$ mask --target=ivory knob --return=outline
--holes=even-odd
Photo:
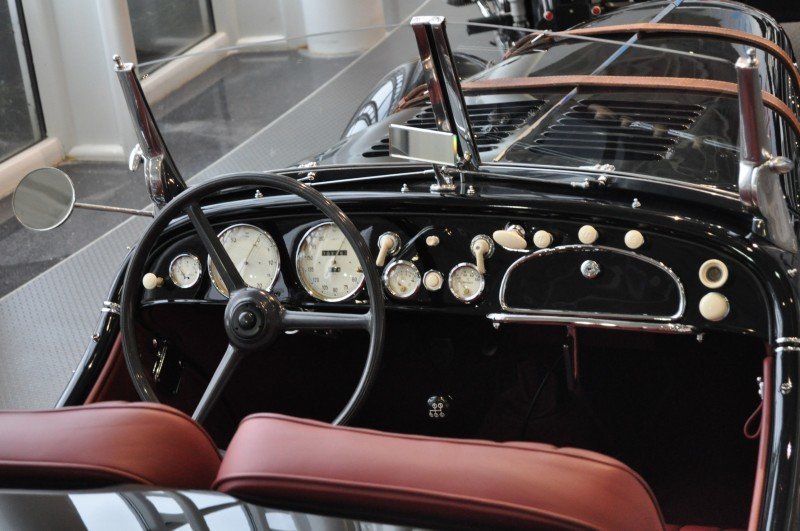
[[[730,305],[728,299],[723,295],[717,292],[711,292],[702,297],[699,303],[699,311],[704,318],[710,321],[716,322],[721,320],[726,317],[730,309]]]
[[[598,240],[599,234],[597,230],[593,226],[589,225],[583,225],[579,230],[578,234],[578,238],[580,242],[586,245],[590,245],[594,243]]]
[[[533,238],[533,243],[537,248],[542,249],[549,247],[553,242],[553,238],[552,234],[547,231],[543,230],[539,230],[534,233]]]
[[[493,232],[492,237],[497,244],[507,249],[522,250],[527,248],[527,243],[523,235],[519,231],[512,229],[505,229],[501,230],[497,230]]]
[[[144,288],[148,290],[152,290],[163,285],[164,279],[152,273],[146,273],[142,279],[142,284]]]
[[[630,249],[634,250],[640,248],[644,243],[644,236],[637,230],[630,230],[625,234],[624,239],[625,245]]]

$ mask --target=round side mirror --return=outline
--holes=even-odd
[[[71,179],[62,171],[55,168],[41,168],[31,172],[24,177],[16,187],[12,200],[12,205],[15,216],[24,227],[37,231],[46,231],[57,227],[64,223],[72,213],[75,201],[75,191]]]

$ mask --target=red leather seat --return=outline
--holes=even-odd
[[[259,414],[245,418],[231,442],[214,485],[216,489],[253,501],[314,510],[332,510],[362,517],[433,525],[509,528],[664,530],[664,524],[656,501],[649,487],[637,474],[619,461],[593,452],[535,444],[442,439],[402,435],[342,427],[277,415]]]
[[[132,483],[164,487],[208,489],[218,470],[220,458],[216,447],[208,434],[185,414],[166,406],[144,403],[112,403],[38,411],[0,411],[0,487],[34,487],[45,488],[102,486],[111,484]]]

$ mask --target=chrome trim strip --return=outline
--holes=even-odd
[[[499,296],[501,308],[505,311],[514,312],[529,315],[541,315],[571,317],[606,320],[641,321],[652,321],[669,322],[677,320],[683,316],[686,305],[685,291],[679,278],[671,269],[661,262],[637,253],[605,246],[585,245],[566,245],[557,247],[543,249],[525,256],[512,263],[506,271],[501,282]],[[669,275],[677,286],[679,291],[679,306],[677,312],[670,316],[658,316],[593,312],[571,312],[556,310],[541,310],[511,307],[506,304],[505,297],[509,275],[517,268],[527,261],[552,254],[579,251],[605,251],[625,255],[643,261],[660,269]]]
[[[355,297],[365,284],[365,274],[361,271],[361,280],[357,287],[342,297],[338,298],[327,298],[315,291],[307,285],[304,275],[300,271],[299,267],[300,263],[300,251],[305,241],[313,231],[327,225],[332,225],[338,229],[341,234],[341,230],[333,221],[325,221],[316,224],[307,230],[299,241],[295,254],[295,271],[302,286],[308,294],[314,298],[323,302],[337,303],[346,301]]]
[[[492,313],[487,315],[488,319],[495,323],[514,324],[567,324],[579,327],[613,329],[617,330],[640,331],[673,334],[694,334],[696,330],[694,326],[677,323],[657,323],[628,320],[580,318],[558,315],[527,315],[500,313]]]
[[[775,344],[779,345],[792,344],[799,345],[800,347],[800,337],[780,337],[775,340]]]

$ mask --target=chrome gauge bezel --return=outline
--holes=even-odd
[[[303,246],[303,244],[312,232],[324,226],[331,225],[335,227],[341,232],[341,229],[333,221],[326,221],[316,224],[308,229],[300,239],[295,252],[295,272],[300,283],[304,290],[312,297],[320,301],[333,303],[344,302],[353,299],[361,291],[365,284],[366,276],[364,272],[361,273],[361,279],[357,286],[346,294],[340,297],[327,297],[315,290],[314,288],[307,285],[304,276],[300,271],[300,251]],[[363,269],[363,264],[358,263]]]
[[[448,275],[448,287],[451,294],[458,300],[466,304],[472,303],[483,294],[485,287],[485,276],[479,272],[477,268],[474,264],[467,262],[463,262],[454,266],[450,271]],[[463,268],[469,268],[474,270],[480,277],[480,285],[478,290],[473,295],[466,297],[461,296],[455,292],[453,285],[453,276],[457,270],[462,269]]]
[[[382,279],[385,289],[389,295],[398,300],[407,300],[415,296],[420,292],[422,285],[422,276],[418,268],[413,262],[405,260],[395,260],[386,266],[382,275]],[[413,290],[403,294],[398,293],[391,289],[389,283],[389,278],[394,270],[395,270],[400,266],[410,266],[416,271],[418,279]]]
[[[265,236],[278,251],[274,274],[271,282],[267,287],[261,288],[267,291],[271,290],[277,281],[281,266],[280,251],[274,238],[266,231],[254,225],[246,223],[239,223],[228,226],[217,234],[217,239],[222,243],[221,238],[223,234],[235,228],[244,227],[253,229]],[[214,288],[224,297],[228,298],[229,294],[225,293],[216,282],[212,273],[212,269],[213,263],[209,254],[207,257],[207,265],[208,275]]]
[[[184,289],[188,289],[197,285],[202,277],[203,273],[202,264],[201,260],[196,256],[190,253],[180,253],[171,260],[168,267],[168,271],[170,279],[175,286]],[[190,284],[186,285],[182,285],[177,282],[173,276],[173,267],[178,260],[185,257],[187,257],[196,261],[199,271],[197,278]]]

